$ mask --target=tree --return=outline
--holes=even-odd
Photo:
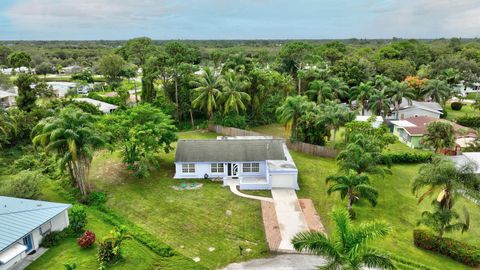
[[[38,94],[36,90],[32,85],[38,83],[38,78],[30,74],[21,73],[15,81],[15,84],[18,88],[18,96],[16,100],[17,105],[20,109],[28,112],[32,110],[33,107],[35,107],[35,103],[38,97]]]
[[[424,86],[422,90],[422,93],[425,98],[430,98],[434,101],[442,105],[444,105],[446,101],[450,95],[451,89],[448,84],[444,81],[433,79],[427,82]]]
[[[13,85],[13,84],[9,76],[4,74],[0,72],[0,89],[4,88],[7,89],[11,88]]]
[[[353,171],[349,171],[346,175],[334,176],[330,176],[326,178],[326,183],[328,184],[332,182],[334,183],[329,186],[327,192],[330,196],[334,192],[340,193],[340,197],[343,199],[347,196],[347,208],[350,214],[354,217],[353,204],[363,198],[369,201],[372,206],[376,206],[377,202],[378,192],[370,183],[368,176],[363,174],[358,174]]]
[[[392,83],[391,87],[388,88],[389,95],[391,96],[391,99],[395,106],[395,113],[397,120],[399,117],[399,111],[401,103],[405,100],[410,104],[415,97],[415,95],[411,88],[409,86],[407,82],[396,82],[396,81]]]
[[[340,210],[334,210],[332,214],[332,219],[336,226],[333,236],[329,238],[321,232],[313,231],[298,233],[292,240],[292,244],[297,251],[304,251],[326,257],[327,261],[327,265],[321,267],[318,269],[343,269],[360,270],[364,267],[390,269],[396,269],[388,256],[372,249],[367,246],[369,242],[387,235],[392,230],[389,226],[383,222],[369,222],[354,226],[351,222],[348,211],[342,209]]]
[[[455,194],[460,194],[479,193],[475,189],[479,182],[474,175],[474,166],[471,164],[466,164],[457,168],[453,162],[443,157],[434,157],[430,163],[425,164],[420,167],[418,174],[412,185],[412,192],[418,196],[419,196],[419,203],[423,201],[426,197],[437,194],[437,199],[443,208],[451,209],[453,205]]]
[[[9,144],[11,139],[17,132],[17,124],[14,118],[10,116],[7,112],[0,108],[0,149],[2,149],[5,145]]]
[[[363,83],[363,82],[358,86],[353,88],[352,97],[351,95],[351,100],[355,100],[357,103],[357,105],[361,106],[362,110],[362,115],[365,115],[365,109],[367,108],[367,104],[369,99],[374,91],[371,82]]]
[[[347,123],[353,121],[355,118],[355,113],[351,112],[347,107],[332,101],[330,101],[322,106],[322,112],[325,122],[329,129],[333,130],[333,135],[332,139],[333,145],[335,145],[336,139],[336,135],[338,130]]]
[[[118,55],[114,54],[107,54],[100,59],[98,63],[98,67],[97,68],[99,73],[105,77],[107,81],[112,87],[112,88],[116,88],[119,84],[121,82],[121,78],[126,67],[126,63],[124,59]]]
[[[11,53],[12,52],[11,49],[5,46],[1,46],[0,44],[0,66],[7,66],[9,64],[8,57]]]
[[[242,110],[246,110],[246,103],[251,101],[251,97],[245,91],[249,86],[249,82],[245,80],[242,76],[238,76],[235,72],[229,70],[220,80],[222,88],[221,100],[223,104],[224,112],[227,113],[234,110],[238,114]]]
[[[320,80],[315,80],[309,84],[309,88],[306,92],[312,96],[313,96],[313,100],[317,102],[317,104],[319,104],[323,103],[327,100],[331,100],[333,97],[333,92],[331,86],[327,82]]]
[[[281,106],[276,109],[277,116],[280,122],[284,124],[291,124],[291,133],[290,138],[296,141],[297,137],[297,124],[299,118],[306,110],[308,106],[309,102],[307,97],[303,96],[291,96],[287,97]]]
[[[404,80],[407,76],[415,74],[416,68],[414,64],[410,61],[405,59],[400,60],[396,59],[383,59],[377,63],[377,69],[379,73],[384,75],[394,80],[400,81]]]
[[[147,103],[136,106],[123,111],[105,116],[99,124],[99,128],[111,136],[111,144],[121,144],[123,161],[134,174],[139,177],[144,177],[149,175],[152,169],[159,169],[159,163],[156,154],[161,151],[169,152],[174,148],[170,145],[177,140],[176,129],[172,122],[171,118],[159,109]]]
[[[305,42],[297,41],[292,41],[283,45],[278,55],[279,60],[283,69],[290,74],[293,78],[297,80],[297,88],[299,95],[301,92],[301,81],[298,75],[298,71],[304,68],[307,61],[310,56],[311,51],[314,47],[312,45]]]
[[[333,98],[339,101],[344,100],[342,99],[348,98],[348,91],[349,89],[346,83],[342,80],[338,78],[330,78],[328,81],[333,93]]]
[[[424,146],[433,148],[435,154],[441,149],[451,148],[455,146],[455,142],[454,131],[453,127],[450,123],[441,121],[436,121],[428,124],[425,132],[421,142]]]
[[[36,65],[35,72],[36,74],[43,75],[50,74],[54,72],[54,66],[50,63],[46,62],[42,62],[42,63],[37,66]]]
[[[369,110],[373,112],[376,115],[381,115],[384,119],[389,113],[391,109],[392,101],[392,100],[385,88],[381,90],[379,91],[375,91],[370,97],[368,101],[368,106]]]
[[[85,113],[78,109],[68,107],[61,110],[57,115],[43,119],[34,128],[32,132],[34,146],[41,146],[48,153],[54,153],[56,158],[60,160],[61,170],[67,169],[71,179],[78,187],[83,196],[87,195],[89,190],[88,186],[86,182],[93,157],[94,151],[103,145],[104,141],[97,134],[93,127],[95,119],[91,114]]]
[[[29,54],[28,54],[24,52],[12,52],[8,57],[8,62],[10,66],[14,68],[25,67],[30,67],[30,64],[32,60]]]
[[[146,37],[141,37],[128,40],[120,50],[120,53],[124,56],[125,60],[130,61],[139,66],[143,66],[146,62],[150,54],[155,51],[155,46],[150,38]]]
[[[420,225],[422,224],[430,228],[441,238],[442,238],[445,232],[461,231],[462,233],[468,230],[470,221],[468,212],[465,207],[464,210],[465,221],[460,221],[458,213],[451,209],[442,207],[441,203],[434,200],[432,204],[434,208],[434,212],[426,211],[422,212],[421,218],[416,225]]]
[[[196,88],[192,90],[196,96],[192,102],[192,107],[202,109],[200,110],[206,109],[207,113],[207,119],[211,120],[214,111],[218,106],[218,99],[220,98],[221,94],[219,77],[214,70],[208,67],[205,67],[201,75],[196,77],[191,83]]]

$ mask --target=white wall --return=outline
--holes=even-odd
[[[411,109],[400,110],[399,113],[399,119],[404,119],[414,117],[422,116],[426,116],[436,118],[440,118],[440,114],[425,110],[418,108],[409,108]]]
[[[195,165],[195,173],[182,173],[182,163],[175,163],[176,172],[174,178],[177,179],[203,179],[206,173],[210,178],[215,177],[226,177],[228,172],[228,163],[224,163],[224,173],[211,173],[211,162],[196,162]],[[258,161],[260,170],[258,173],[243,173],[243,162],[231,162],[239,164],[239,173],[238,177],[265,177],[266,173],[266,161]]]

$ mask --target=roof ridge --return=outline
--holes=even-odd
[[[69,204],[63,204],[61,205],[48,207],[37,209],[32,209],[19,211],[4,213],[0,213],[0,216],[14,214],[29,212],[33,212],[41,210],[45,210],[58,208],[67,207],[71,205]]]

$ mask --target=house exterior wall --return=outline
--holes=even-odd
[[[195,173],[182,173],[182,164],[188,163],[190,162],[175,162],[175,170],[176,172],[174,178],[177,179],[203,179],[205,174],[208,174],[209,178],[221,177],[222,178],[227,177],[228,173],[228,162],[223,162],[224,166],[224,173],[211,173],[211,163],[223,163],[221,162],[191,162],[195,164]],[[266,161],[254,161],[250,162],[230,162],[233,163],[239,163],[239,170],[238,177],[265,177],[266,173]],[[243,163],[259,163],[259,167],[260,171],[257,173],[253,173],[243,172]]]
[[[412,148],[422,148],[421,140],[422,136],[412,136],[407,133],[404,129],[399,127],[396,125],[394,125],[393,134],[397,136],[401,142]]]
[[[6,270],[20,261],[26,257],[28,252],[29,254],[32,250],[36,250],[38,249],[43,238],[49,231],[44,232],[40,229],[48,227],[51,228],[50,231],[60,231],[69,226],[68,212],[69,211],[65,210],[64,211],[34,230],[30,233],[32,236],[32,243],[33,249],[27,252],[23,252],[14,258],[4,265],[0,265],[0,270]],[[16,242],[23,245],[23,238]],[[47,226],[49,222],[50,226]]]
[[[412,117],[425,116],[427,116],[439,119],[441,114],[439,113],[434,113],[434,112],[422,109],[423,108],[413,107],[415,108],[410,108],[402,110],[399,111],[399,116],[398,116],[400,120]]]

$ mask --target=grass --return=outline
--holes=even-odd
[[[385,240],[376,242],[372,246],[409,259],[416,262],[441,269],[470,269],[446,257],[416,248],[413,244],[412,231],[416,226],[416,222],[422,211],[430,209],[429,199],[418,206],[415,196],[410,192],[410,186],[418,170],[419,165],[401,165],[392,167],[393,174],[382,178],[373,179],[373,184],[380,193],[378,204],[375,208],[363,203],[355,207],[357,214],[356,223],[375,220],[384,220],[392,226],[393,231]],[[299,184],[301,188],[298,194],[299,198],[311,198],[328,232],[332,232],[333,226],[329,216],[332,209],[345,206],[347,201],[341,201],[338,194],[327,195],[326,190],[325,177],[336,173],[337,167],[334,160],[306,155],[300,153],[292,152],[293,157],[299,169]],[[475,220],[480,220],[479,206],[461,199],[455,207],[461,211],[463,205],[467,205],[472,223],[469,231],[463,235],[457,233],[446,235],[474,245],[480,245],[480,238],[473,236],[480,235],[480,224]]]
[[[118,153],[103,152],[94,159],[90,181],[98,189],[108,192],[108,206],[120,214],[173,247],[184,255],[191,258],[200,257],[202,264],[212,269],[216,269],[232,262],[252,259],[268,255],[267,251],[259,202],[238,197],[231,193],[229,189],[222,186],[218,183],[194,180],[203,183],[202,189],[185,191],[176,191],[170,187],[186,181],[172,179],[174,171],[173,161],[174,153],[162,154],[161,171],[152,174],[148,179],[138,179],[131,176],[123,167]],[[216,138],[216,134],[205,132],[184,132],[179,134],[182,139],[203,138]],[[251,253],[240,257],[239,246],[252,249]],[[229,216],[225,214],[227,210],[231,210],[233,214]],[[210,247],[216,248],[213,252],[208,251]]]
[[[251,128],[251,130],[257,132],[272,136],[274,136],[284,138],[289,138],[289,134],[286,130],[284,125],[278,124],[271,124],[267,125],[259,126]]]
[[[452,121],[455,120],[455,119],[463,116],[472,115],[474,114],[477,115],[480,113],[469,104],[464,104],[461,110],[459,111],[452,110],[450,104],[448,103],[445,107],[446,113],[447,111],[447,117],[445,118]]]

